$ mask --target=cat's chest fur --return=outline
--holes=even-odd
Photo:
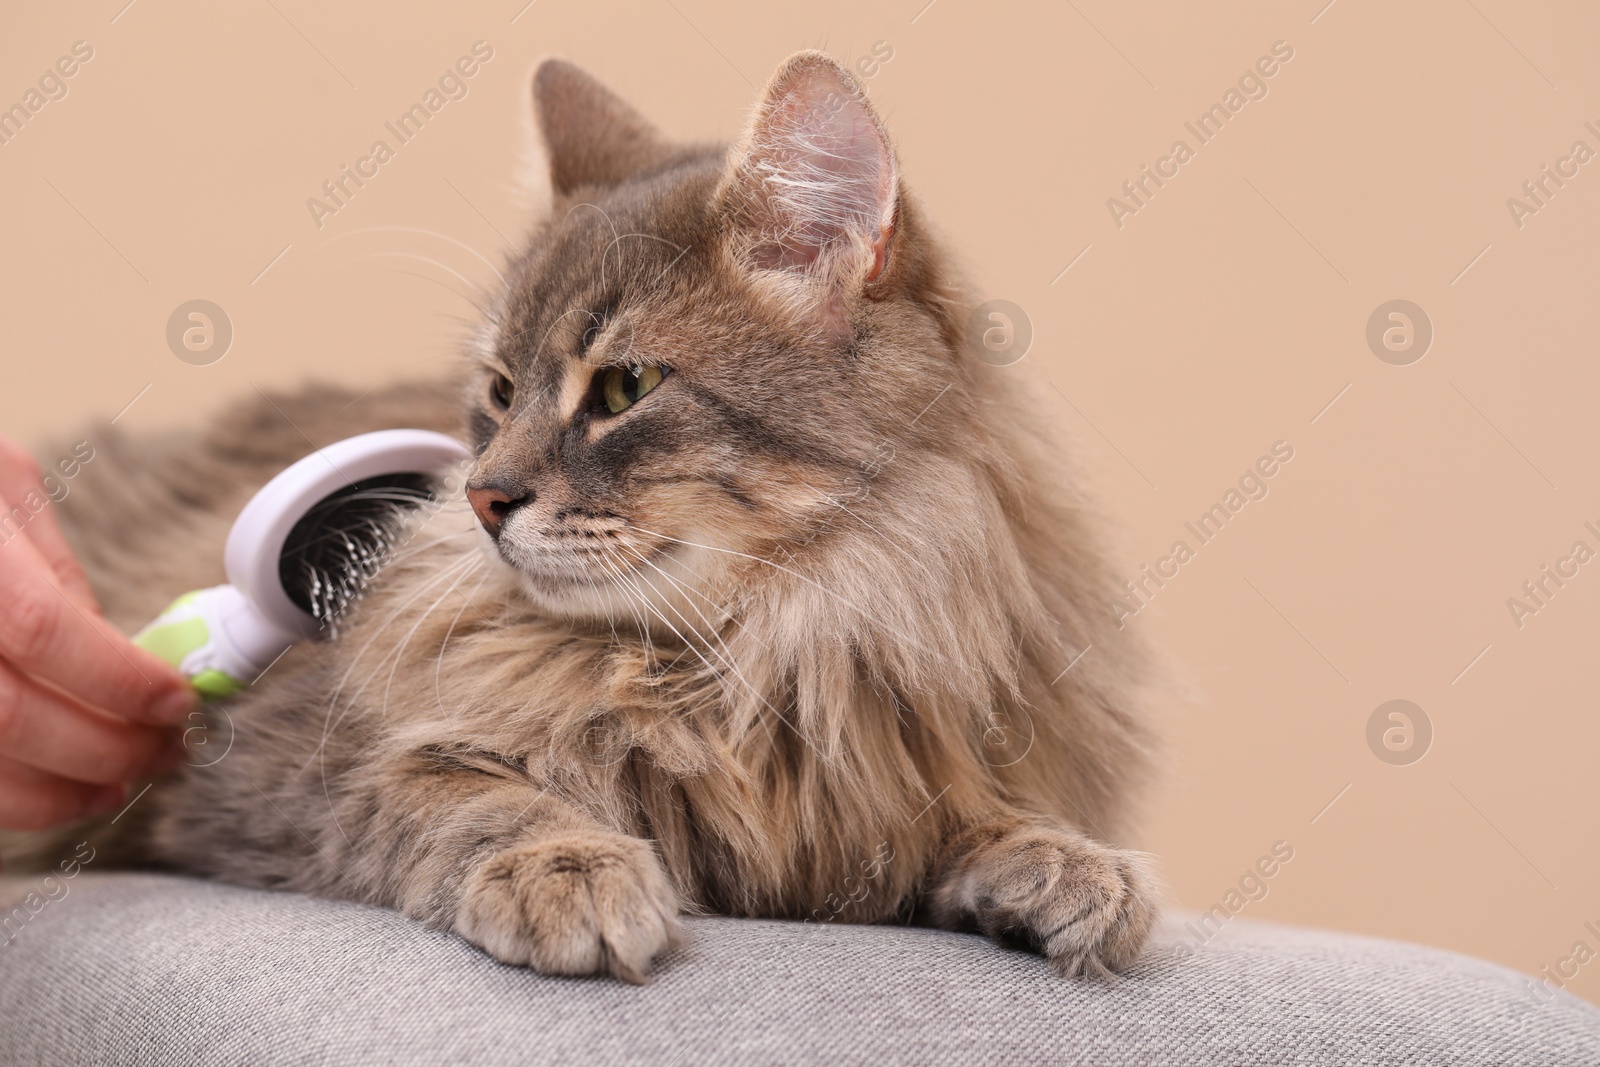
[[[720,633],[697,631],[698,640],[677,642],[638,626],[577,624],[542,616],[468,562],[430,567],[420,563],[391,576],[331,649],[319,675],[326,692],[326,717],[347,775],[392,773],[395,767],[527,779],[621,831],[651,839],[685,899],[717,912],[855,921],[890,918],[904,911],[932,861],[938,837],[939,784],[929,784],[940,757],[910,710],[859,677],[835,679],[839,716],[827,723],[798,721],[792,673],[732,623]]]

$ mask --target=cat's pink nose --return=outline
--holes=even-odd
[[[479,487],[469,487],[467,491],[468,501],[479,521],[491,537],[498,538],[503,523],[512,511],[528,502],[531,498],[528,494],[517,498],[493,484]]]

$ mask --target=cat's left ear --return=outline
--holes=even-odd
[[[547,58],[538,65],[532,82],[533,112],[543,164],[547,166],[551,190],[558,195],[569,195],[589,186],[610,187],[673,153],[672,145],[644,117],[585,70],[561,58]]]
[[[898,170],[886,132],[858,83],[841,65],[823,52],[805,51],[788,58],[769,82],[746,136],[731,152],[729,167],[718,190],[718,201],[733,224],[733,251],[749,269],[786,274],[791,280],[821,287],[819,295],[836,307],[843,294],[876,280],[887,267],[898,202]]]

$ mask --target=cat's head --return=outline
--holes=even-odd
[[[479,457],[467,484],[487,551],[515,570],[526,593],[545,609],[573,615],[617,615],[650,601],[663,619],[706,620],[739,595],[738,575],[796,567],[851,528],[881,508],[888,468],[942,448],[939,435],[962,432],[949,415],[929,411],[964,373],[938,263],[903,193],[895,156],[882,124],[851,74],[824,53],[804,52],[787,59],[765,88],[744,139],[731,148],[674,143],[585,72],[561,60],[545,61],[533,79],[533,111],[549,176],[550,206],[477,338],[469,425]],[[905,508],[940,510],[927,485]]]

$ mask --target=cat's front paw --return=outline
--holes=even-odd
[[[978,929],[996,939],[1020,939],[1044,953],[1055,973],[1066,976],[1126,969],[1137,959],[1158,914],[1153,883],[1139,855],[1108,846],[1082,834],[1045,827],[1027,826],[983,835],[955,863],[936,888],[932,900],[934,918],[946,927]]]
[[[463,894],[456,931],[504,962],[531,966],[544,973],[574,975],[605,973],[642,984],[654,957],[679,939],[678,902],[654,849],[642,839],[606,832],[561,834],[512,848],[493,856],[472,875]]]

